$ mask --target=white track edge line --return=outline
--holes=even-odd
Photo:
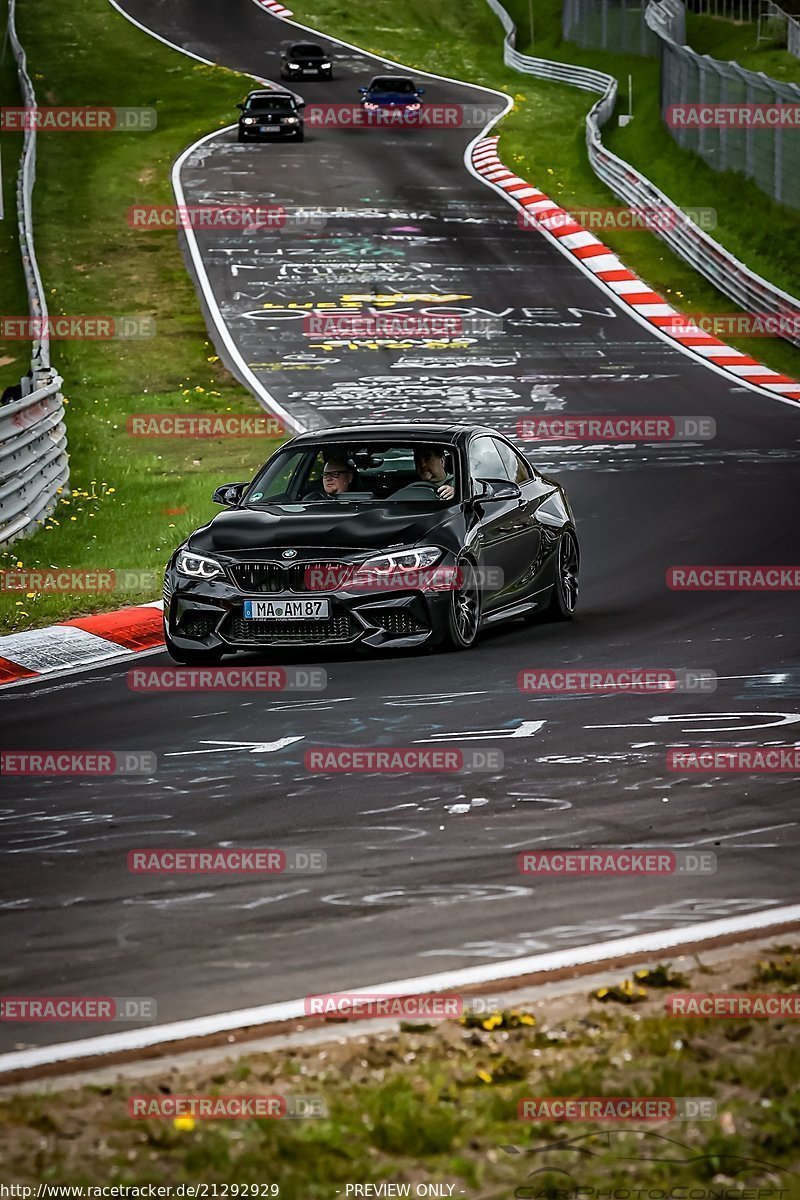
[[[398,995],[441,992],[448,988],[469,986],[641,954],[655,953],[728,935],[753,931],[800,921],[800,903],[689,926],[666,929],[595,944],[418,977],[360,986],[352,989],[337,989],[337,993],[365,992]],[[207,1036],[227,1031],[306,1017],[305,998],[208,1015],[143,1029],[136,1029],[0,1055],[0,1073],[127,1051],[143,1050],[168,1043]],[[230,1047],[232,1053],[246,1053],[246,1043]]]
[[[148,28],[123,9],[117,0],[108,0],[112,7],[122,16],[137,28],[170,48],[196,60],[205,65],[214,66],[220,65],[181,47]]]
[[[202,293],[215,328],[226,348],[242,374],[242,382],[252,390],[256,398],[265,410],[280,417],[298,433],[306,432],[306,427],[289,413],[271,395],[250,369],[232,338],[225,323],[210,285],[205,268],[199,255],[195,234],[191,225],[183,229]],[[141,23],[122,8],[118,0],[108,0],[112,7],[122,16],[137,28],[176,52],[183,54],[205,65],[227,70],[231,68],[198,55],[170,41]],[[187,148],[178,158],[172,167],[172,185],[179,205],[185,205],[185,198],[180,180],[180,169],[187,157],[199,146],[209,139],[237,127],[227,126],[204,136]],[[272,82],[260,76],[250,75],[256,81],[267,84]],[[251,74],[240,70],[238,74]],[[260,11],[267,11],[263,7],[259,5]]]
[[[183,230],[198,282],[216,331],[241,374],[242,382],[246,381],[256,398],[265,410],[281,418],[298,433],[306,432],[306,426],[287,411],[271,394],[257,377],[247,363],[223,317],[209,279],[198,245],[193,226],[187,225]],[[181,153],[172,167],[172,185],[179,207],[185,207],[186,201],[180,176],[182,166],[187,158],[202,144],[236,127],[232,125],[203,136]]]
[[[19,688],[49,682],[73,675],[83,674],[112,665],[124,662],[130,659],[165,653],[165,645],[163,644],[139,650],[117,647],[117,652],[91,662],[77,662],[49,671],[6,681],[0,685],[0,693],[13,688]]]

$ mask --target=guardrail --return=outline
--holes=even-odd
[[[56,505],[59,493],[67,490],[69,474],[63,399],[60,390],[62,380],[51,367],[48,337],[33,340],[31,366],[33,390],[26,396],[0,407],[0,544],[6,544],[33,531]],[[45,293],[35,253],[33,234],[32,196],[36,172],[36,130],[32,123],[25,129],[16,190],[18,232],[30,314],[45,332],[49,315]],[[16,62],[22,100],[26,109],[37,109],[36,95],[27,69],[26,54],[19,40],[16,28],[16,0],[8,0],[7,36]]]
[[[503,50],[504,62],[517,71],[543,79],[565,83],[601,95],[586,116],[586,141],[589,160],[596,175],[621,199],[634,208],[651,209],[657,205],[664,214],[664,219],[651,230],[727,297],[749,313],[779,318],[780,337],[800,347],[800,333],[797,328],[797,315],[800,311],[800,301],[752,271],[699,227],[649,179],[603,145],[600,130],[613,114],[618,88],[616,77],[603,72],[521,54],[515,49],[516,27],[510,15],[497,0],[486,0],[498,17],[505,31]],[[653,20],[662,18],[665,7],[656,0],[650,0],[647,11],[653,10]]]
[[[69,478],[63,399],[60,393],[61,379],[56,375],[48,384],[0,408],[0,544],[6,544],[35,530],[57,503],[59,489],[65,490]]]

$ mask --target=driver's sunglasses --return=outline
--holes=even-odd
[[[322,478],[325,480],[331,480],[336,479],[342,476],[349,474],[349,471],[345,470],[339,471],[333,471],[323,472]]]

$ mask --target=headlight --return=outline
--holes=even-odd
[[[326,69],[330,69],[332,65],[333,64],[329,61],[324,61],[320,64],[322,68]]]
[[[218,577],[222,577],[224,573],[220,564],[215,560],[183,549],[178,555],[175,563],[177,572],[192,578],[207,580]]]
[[[420,103],[416,102],[406,104],[406,109],[409,111],[418,111],[421,107]]]
[[[374,557],[361,564],[359,570],[381,574],[402,571],[416,571],[434,566],[442,558],[443,552],[439,547],[430,546],[421,548],[397,551]]]
[[[299,117],[291,116],[284,118],[284,123],[289,124],[299,124]]]
[[[287,65],[292,69],[296,69],[299,67],[299,63],[289,61]]]
[[[255,123],[255,118],[251,117],[243,117],[242,122],[243,124],[250,125]]]
[[[364,101],[364,107],[369,110],[375,110],[378,108],[378,104],[368,101]]]

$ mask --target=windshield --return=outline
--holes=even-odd
[[[320,48],[316,46],[308,44],[297,44],[290,49],[289,54],[300,57],[315,58],[324,56],[324,51]]]
[[[382,77],[374,79],[370,85],[370,90],[404,93],[412,93],[417,90],[414,84],[410,79],[398,78]]]
[[[264,111],[293,112],[295,108],[295,103],[292,97],[286,96],[278,96],[274,97],[258,97],[251,99],[247,99],[246,106],[247,111]]]
[[[451,444],[395,443],[370,441],[336,445],[329,443],[284,449],[261,469],[245,495],[243,505],[250,507],[303,504],[341,505],[348,504],[368,504],[445,505],[457,502],[461,493],[456,449]],[[443,488],[446,496],[438,495]]]

